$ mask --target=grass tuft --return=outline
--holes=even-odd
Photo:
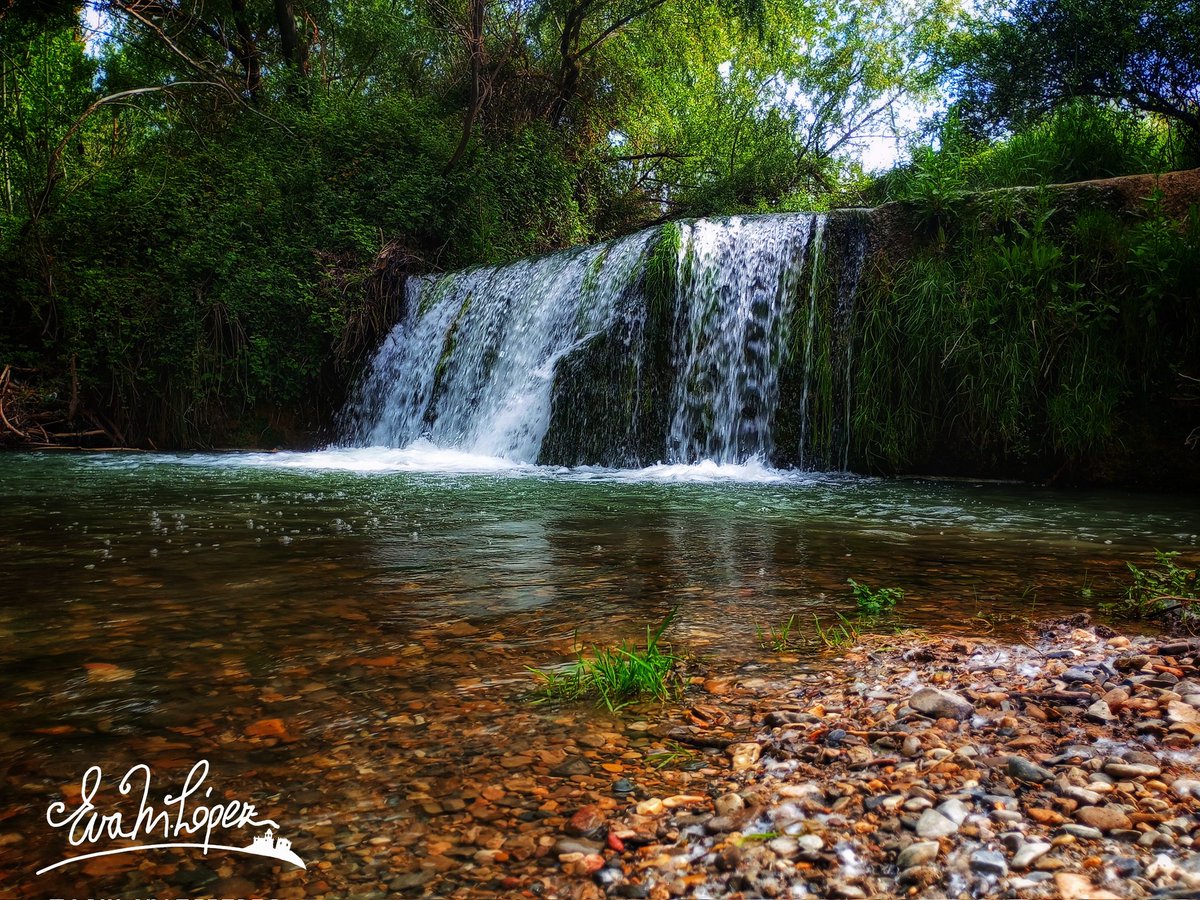
[[[572,702],[590,699],[614,712],[634,701],[648,697],[666,701],[675,688],[675,667],[679,657],[662,650],[661,638],[676,616],[677,608],[670,611],[657,628],[647,627],[646,647],[638,647],[627,642],[611,647],[593,648],[590,658],[578,650],[577,660],[563,671],[526,667],[542,682],[539,701]]]
[[[873,589],[852,579],[847,579],[852,589],[860,615],[871,616],[877,616],[892,612],[899,601],[903,599],[904,592],[901,588],[887,587]]]
[[[1200,612],[1195,605],[1200,602],[1200,570],[1187,568],[1176,564],[1177,552],[1166,552],[1155,550],[1156,566],[1143,569],[1127,561],[1133,579],[1122,602],[1115,604],[1105,604],[1102,608],[1107,612],[1120,614],[1139,619],[1170,617],[1191,632],[1200,626]]]

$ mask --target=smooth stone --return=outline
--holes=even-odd
[[[980,874],[999,876],[1007,875],[1008,865],[1002,854],[998,852],[989,850],[978,850],[970,855],[970,866],[972,870]]]
[[[1052,849],[1052,844],[1041,842],[1031,842],[1021,846],[1013,856],[1012,865],[1014,869],[1028,869],[1039,859]]]
[[[1086,806],[1079,809],[1075,814],[1075,818],[1082,824],[1107,832],[1117,829],[1130,829],[1132,822],[1122,811],[1110,806]]]
[[[934,841],[927,841],[912,844],[901,851],[897,858],[897,866],[902,870],[917,866],[925,865],[934,861],[940,852],[940,845]]]
[[[1161,774],[1161,767],[1153,765],[1115,761],[1110,761],[1103,766],[1103,771],[1107,774],[1117,778],[1132,778],[1157,776]]]
[[[1006,768],[1009,775],[1020,781],[1039,784],[1053,780],[1055,776],[1053,772],[1022,757],[1009,755]]]
[[[589,805],[581,808],[571,816],[564,829],[569,834],[576,837],[588,836],[597,831],[605,824],[605,818],[603,814],[596,806]]]
[[[953,798],[946,801],[937,807],[937,811],[951,821],[956,825],[961,826],[971,812],[966,805],[959,800]]]
[[[840,898],[840,900],[865,900],[868,896],[864,890],[856,885],[839,882],[833,882],[828,885],[829,896],[835,898]]]
[[[740,821],[731,816],[713,816],[705,822],[704,827],[711,834],[716,834],[727,833],[736,830],[740,824]]]
[[[936,838],[953,835],[958,832],[958,825],[954,822],[935,810],[927,809],[922,814],[916,825],[916,833],[923,838]]]
[[[576,756],[569,757],[562,762],[550,769],[550,774],[559,777],[565,777],[590,774],[591,768],[587,760],[582,757]]]
[[[1110,722],[1117,719],[1107,702],[1103,700],[1098,700],[1087,708],[1087,716],[1092,719],[1099,722],[1104,723]]]
[[[814,834],[804,834],[796,838],[796,842],[805,851],[814,853],[824,849],[825,843],[823,839],[819,836]]]
[[[720,796],[713,805],[718,816],[731,816],[742,811],[745,807],[745,803],[742,797],[736,793],[731,793]]]
[[[1200,780],[1184,778],[1179,778],[1171,783],[1171,790],[1181,799],[1200,798]]]
[[[1106,890],[1097,888],[1086,876],[1076,873],[1060,872],[1055,874],[1054,881],[1062,900],[1120,900],[1119,896]]]
[[[790,837],[784,836],[773,839],[767,843],[767,847],[778,856],[784,859],[792,859],[799,855],[801,849],[798,841]]]
[[[974,713],[974,705],[957,693],[927,687],[919,690],[909,698],[908,703],[914,710],[932,718],[947,718],[963,721]]]
[[[1089,806],[1094,806],[1102,802],[1103,797],[1100,793],[1070,784],[1061,786],[1059,792],[1061,796],[1073,800],[1082,805]]]
[[[579,853],[585,856],[600,853],[604,846],[599,842],[580,838],[561,838],[554,844],[554,852],[558,855],[573,853]]]
[[[1168,701],[1167,708],[1167,715],[1169,720],[1174,723],[1195,724],[1200,724],[1200,711],[1191,705],[1176,700]]]
[[[1103,833],[1096,828],[1084,825],[1072,823],[1069,823],[1061,827],[1063,832],[1085,840],[1099,840],[1103,839]]]
[[[748,769],[757,763],[761,755],[762,748],[760,744],[751,742],[730,745],[727,751],[731,758],[733,771],[738,772]]]
[[[1002,846],[1011,852],[1015,853],[1023,844],[1025,840],[1024,835],[1019,832],[1011,831],[1000,835],[999,840]]]

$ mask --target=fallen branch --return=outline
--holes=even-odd
[[[6,428],[23,440],[28,440],[27,435],[11,423],[7,417],[4,410],[4,398],[11,380],[11,366],[6,365],[2,373],[0,373],[0,420]]]

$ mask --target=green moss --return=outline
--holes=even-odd
[[[859,466],[876,470],[965,469],[1024,475],[1097,471],[1125,446],[1142,442],[1147,422],[1182,449],[1189,424],[1172,421],[1173,387],[1179,375],[1200,367],[1200,227],[1167,216],[1151,201],[1144,210],[1120,217],[1104,205],[1061,208],[1044,192],[1024,192],[1024,203],[953,223],[948,240],[928,239],[906,258],[876,257],[864,282],[854,369],[854,459]]]

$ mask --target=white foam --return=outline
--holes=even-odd
[[[617,469],[589,466],[574,467],[542,466],[507,458],[442,448],[422,438],[401,449],[382,447],[351,448],[341,447],[309,452],[282,451],[176,455],[152,454],[138,457],[135,463],[170,463],[219,468],[255,468],[314,471],[337,471],[368,474],[423,473],[450,475],[496,475],[512,477],[551,477],[556,479],[585,482],[709,484],[714,483],[750,484],[811,483],[849,477],[820,473],[773,469],[757,458],[738,464],[706,460],[693,464],[657,464],[639,469]]]

